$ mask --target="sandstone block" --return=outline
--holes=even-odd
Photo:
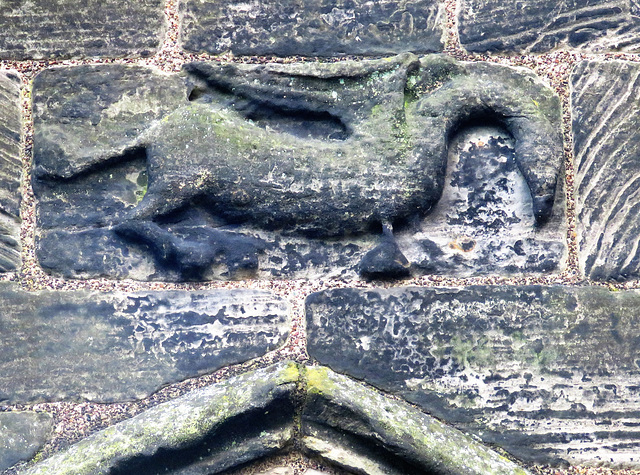
[[[383,390],[395,393],[419,405],[429,413],[479,437],[486,443],[500,446],[520,459],[540,463],[557,463],[563,461],[637,464],[638,441],[635,426],[638,422],[640,360],[638,356],[640,292],[612,292],[600,287],[532,286],[528,287],[478,286],[463,288],[399,288],[386,290],[366,289],[340,289],[313,294],[307,299],[308,350],[311,357],[337,371],[365,381]]]
[[[621,280],[634,279],[640,277],[640,253],[638,249],[640,226],[637,216],[640,205],[638,175],[640,168],[637,158],[640,151],[640,108],[637,103],[637,96],[640,92],[637,80],[640,74],[640,67],[634,63],[621,61],[606,62],[586,61],[579,64],[574,71],[571,79],[572,95],[574,150],[576,168],[575,183],[577,222],[580,267],[585,276],[599,280]]]
[[[22,121],[20,91],[20,78],[13,72],[0,72],[0,272],[12,271],[17,269],[21,266],[20,217],[20,211],[21,195],[20,188],[22,169],[20,157],[20,152],[22,133]]]
[[[66,292],[46,291],[27,293],[6,282],[0,289],[0,337],[3,349],[0,355],[0,400],[13,404],[41,401],[82,400],[109,402],[144,398],[164,385],[193,377],[257,357],[283,344],[289,332],[288,303],[266,291],[207,291],[195,292],[175,291],[130,293]]]
[[[376,55],[406,52],[425,53],[441,51],[443,5],[436,0],[385,0],[374,2],[354,0],[344,2],[326,1],[288,0],[277,2],[243,2],[236,0],[187,0],[181,3],[183,18],[182,40],[184,48],[189,51],[216,54],[230,51],[237,55],[324,56],[365,55]]]
[[[543,53],[558,49],[577,50],[587,52],[625,51],[636,52],[640,49],[640,7],[636,0],[574,0],[567,2],[550,2],[546,0],[529,0],[514,2],[507,2],[495,0],[462,0],[459,16],[459,33],[461,42],[464,48],[473,52],[523,53]]]
[[[18,0],[3,3],[0,13],[0,59],[19,60],[61,58],[83,58],[99,56],[117,57],[130,56],[151,56],[159,46],[165,29],[162,0],[142,0],[131,2],[124,0],[66,0],[62,1],[38,0],[27,1]]]

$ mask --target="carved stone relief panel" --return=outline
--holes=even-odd
[[[179,75],[168,76],[149,69],[119,65],[53,69],[39,74],[34,85],[35,136],[33,185],[38,201],[37,254],[44,269],[70,277],[106,276],[142,279],[189,280],[328,276],[378,278],[401,277],[429,273],[474,274],[486,272],[549,272],[561,268],[565,251],[561,168],[563,155],[559,99],[530,72],[496,65],[458,62],[446,57],[405,54],[391,58],[323,64],[314,63],[251,65],[191,62]]]

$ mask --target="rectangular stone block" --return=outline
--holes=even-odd
[[[561,270],[566,252],[562,166],[563,158],[560,99],[531,72],[499,65],[459,62],[442,56],[403,54],[391,58],[347,62],[250,65],[200,62],[188,63],[180,74],[166,75],[149,68],[123,65],[84,66],[46,70],[34,79],[34,163],[32,183],[37,200],[36,253],[43,268],[59,276],[77,278],[104,276],[145,280],[193,281],[214,279],[339,277],[400,278],[436,273],[450,275],[548,273]]]
[[[143,398],[165,385],[193,377],[260,356],[284,343],[290,330],[288,303],[268,292],[246,290],[186,292],[178,291],[123,293],[118,292],[104,293],[84,291],[64,292],[49,291],[25,292],[8,282],[0,285],[0,385],[0,400],[10,404],[20,404],[39,401],[83,400],[109,402]]]
[[[444,15],[442,3],[436,0],[386,0],[371,2],[361,0],[333,1],[288,0],[277,2],[268,2],[229,0],[186,0],[180,3],[183,20],[181,36],[184,48],[189,51],[216,54],[232,51],[235,55],[328,56],[392,54],[409,51],[416,53],[438,52],[442,50],[443,21]]]
[[[580,267],[586,277],[598,280],[620,280],[637,279],[640,275],[640,222],[637,217],[640,207],[640,165],[638,158],[640,151],[640,108],[638,104],[640,67],[637,63],[620,61],[605,62],[587,61],[578,64],[571,77],[575,168],[575,188]]]
[[[623,51],[636,52],[640,49],[640,6],[636,0],[573,0],[566,2],[556,2],[545,0],[527,0],[514,2],[497,0],[462,0],[459,16],[459,35],[463,47],[472,52],[528,53],[545,53],[558,48],[591,52]]]
[[[165,24],[163,10],[164,0],[139,0],[132,2],[124,0],[16,0],[2,2],[0,9],[0,59],[18,60],[60,58],[84,58],[98,56],[118,57],[131,56],[150,56],[158,49],[165,30]]]
[[[337,289],[313,294],[307,299],[306,308],[309,355],[323,365],[399,395],[419,405],[429,413],[479,437],[488,444],[500,446],[520,459],[540,463],[572,462],[638,464],[640,408],[640,357],[640,291],[611,292],[601,287],[526,286],[522,287],[477,286],[464,288]]]
[[[22,133],[22,119],[20,93],[20,78],[14,72],[0,72],[0,272],[17,270],[21,266],[20,213],[21,194],[20,190],[22,167],[20,156]]]

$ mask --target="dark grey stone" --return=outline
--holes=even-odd
[[[162,386],[260,356],[284,343],[289,331],[289,310],[286,302],[268,292],[244,290],[187,292],[179,291],[124,293],[103,293],[83,291],[66,292],[44,291],[31,293],[20,290],[12,284],[4,283],[0,288],[0,336],[3,350],[0,354],[0,400],[13,404],[39,401],[82,400],[105,402],[143,398]]]
[[[640,108],[638,104],[640,66],[634,63],[619,61],[608,62],[586,61],[578,64],[571,77],[575,166],[575,188],[580,267],[585,276],[595,280],[624,280],[640,278],[640,253],[638,249],[640,223],[637,218],[640,205],[638,175],[640,168],[637,158],[640,151]]]
[[[484,475],[499,474],[528,475],[527,471],[508,459],[490,450],[473,438],[458,431],[402,401],[393,400],[345,376],[337,374],[324,367],[303,367],[306,395],[306,399],[302,411],[302,445],[307,452],[325,459],[352,473],[400,475],[407,474],[444,475]]]
[[[321,367],[307,368],[290,361],[232,378],[163,404],[91,436],[25,471],[25,475],[45,474],[50,475],[73,473],[79,475],[100,473],[148,475],[162,473],[187,475],[229,473],[225,470],[296,447],[347,469],[351,473],[378,474],[493,475],[528,475],[527,471],[482,445],[471,437],[451,428],[404,402],[392,400],[361,384]]]
[[[373,2],[358,0],[339,2],[332,0],[311,1],[305,0],[287,0],[276,2],[244,2],[237,0],[186,0],[180,4],[183,20],[181,36],[183,47],[189,51],[216,54],[230,51],[237,55],[325,56],[390,54],[405,52],[426,53],[442,51],[443,21],[444,16],[442,3],[436,0],[384,0]]]
[[[395,278],[413,273],[548,272],[558,268],[564,254],[563,201],[556,199],[562,156],[559,98],[533,75],[518,69],[479,63],[460,63],[443,56],[418,57],[407,54],[388,59],[324,64],[315,63],[252,65],[209,63],[189,63],[181,76],[161,77],[147,70],[139,87],[130,79],[144,70],[120,66],[48,71],[37,77],[34,89],[35,132],[33,189],[38,199],[38,258],[44,268],[69,277],[111,276],[171,280],[256,277],[304,277],[329,274],[352,278],[357,271],[367,278]],[[456,228],[447,210],[444,225],[430,214],[444,193],[449,151],[457,133],[473,128],[476,122],[498,123],[513,140],[507,167],[494,169],[489,185],[452,174],[447,188],[479,188],[474,204],[466,203],[468,215],[493,207],[494,214],[471,219],[479,249],[465,257],[451,250],[452,231],[468,230],[465,223]],[[492,162],[480,152],[465,155],[466,168],[482,168],[478,163]],[[148,119],[131,107],[131,95],[144,95],[143,109],[155,111]],[[509,210],[513,202],[523,201],[520,217]],[[490,218],[492,239],[481,240]],[[512,197],[501,205],[493,203],[500,194]],[[60,245],[85,251],[71,254]],[[516,221],[520,226],[505,232]],[[444,201],[459,206],[451,197]]]
[[[19,411],[21,412],[4,412],[0,413],[0,471],[4,471],[18,462],[32,458],[36,453],[44,444],[49,436],[53,424],[52,417],[46,413],[28,412]]]
[[[638,357],[640,292],[612,292],[600,287],[531,286],[525,287],[478,286],[465,288],[399,288],[387,290],[348,289],[332,290],[311,295],[307,300],[308,350],[311,357],[333,369],[397,394],[419,405],[431,414],[481,438],[486,443],[499,446],[521,459],[539,463],[556,463],[563,460],[576,464],[587,462],[637,464],[640,392],[637,382],[640,375],[640,361]]]
[[[16,60],[106,56],[114,57],[133,56],[151,56],[158,48],[165,30],[165,22],[163,12],[164,2],[160,0],[141,0],[134,2],[123,0],[55,0],[11,0],[3,2],[0,12],[0,59]]]
[[[399,241],[404,254],[421,273],[448,273],[461,276],[484,273],[547,273],[561,270],[564,266],[566,251],[566,235],[564,186],[559,182],[548,222],[543,226],[536,225],[530,189],[515,160],[515,142],[513,136],[498,123],[477,121],[470,123],[451,139],[445,185],[442,197],[412,236],[399,236]]]
[[[161,473],[188,475],[221,473],[228,469],[274,453],[290,444],[294,436],[295,391],[299,378],[299,372],[295,364],[281,364],[232,378],[224,382],[194,391],[183,397],[164,403],[82,440],[65,451],[55,455],[25,471],[24,474],[65,474],[84,475],[100,473],[149,475]]]
[[[462,0],[459,16],[459,35],[463,48],[473,52],[543,53],[559,48],[593,52],[620,51],[637,52],[640,48],[640,4],[635,0],[573,0],[566,2],[552,2],[545,0],[527,0],[515,2],[508,2],[496,0]]]
[[[20,94],[20,79],[15,72],[0,72],[0,272],[12,271],[18,269],[21,264],[20,223],[20,205],[21,201],[20,182],[22,167],[20,156],[20,152],[22,133],[22,120]]]

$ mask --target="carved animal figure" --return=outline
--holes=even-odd
[[[399,221],[428,212],[441,196],[447,158],[447,142],[454,130],[467,120],[489,118],[502,122],[516,139],[516,160],[531,190],[537,222],[542,224],[549,215],[562,154],[562,141],[555,123],[560,109],[557,98],[528,75],[488,64],[460,64],[438,56],[421,60],[409,54],[390,59],[355,63],[256,66],[192,64],[186,70],[205,81],[199,90],[200,101],[194,101],[170,114],[141,138],[140,144],[146,148],[149,184],[145,198],[125,219],[147,219],[173,211],[199,195],[208,199],[214,212],[232,221],[248,220],[261,226],[320,236],[334,236],[365,232],[374,224]],[[326,131],[325,136],[313,136],[314,128]],[[296,129],[286,125],[297,122],[308,125]]]
[[[459,63],[443,56],[418,57],[407,54],[388,59],[327,64],[267,65],[223,65],[192,62],[185,70],[194,79],[189,103],[171,113],[141,136],[138,144],[146,150],[149,189],[141,202],[117,223],[122,234],[156,236],[150,239],[158,244],[158,230],[150,232],[149,222],[198,200],[214,214],[231,223],[248,222],[263,228],[315,237],[331,237],[370,232],[373,228],[390,230],[429,212],[443,192],[449,138],[468,121],[491,121],[501,123],[516,139],[516,161],[530,188],[537,225],[542,225],[550,217],[562,155],[562,138],[559,131],[560,107],[558,98],[529,72],[483,63]],[[390,253],[387,239],[384,252]]]

